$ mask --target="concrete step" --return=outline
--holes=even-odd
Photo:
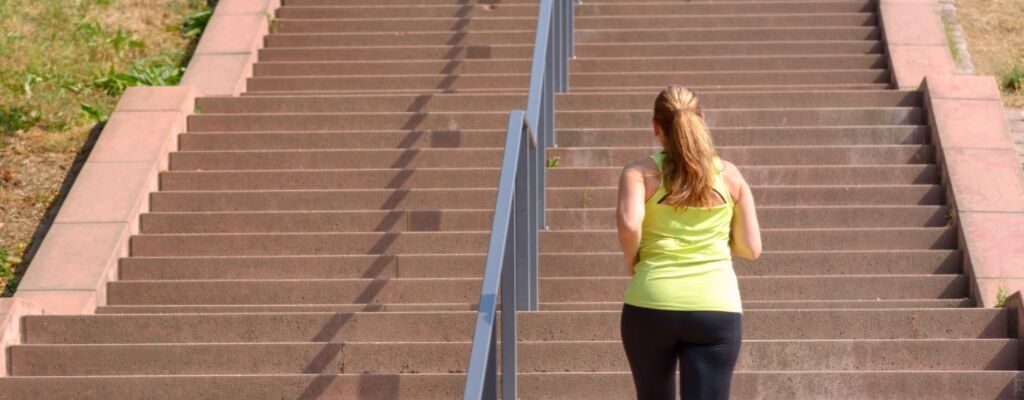
[[[488,231],[466,232],[440,232],[281,233],[183,234],[153,234],[132,236],[130,248],[132,256],[212,256],[390,254],[437,254],[484,253],[489,235]],[[866,228],[838,230],[834,229],[763,229],[763,238],[766,248],[783,251],[948,249],[956,249],[956,231],[948,227],[930,228]],[[541,251],[551,253],[603,252],[618,248],[615,231],[566,231],[542,231]],[[443,248],[438,248],[437,243],[447,243]]]
[[[580,30],[575,33],[576,43],[614,43],[618,42],[633,43],[698,41],[768,41],[879,40],[881,31],[876,27],[796,28],[774,28],[748,29],[738,28],[710,29],[616,30],[611,29],[591,30]],[[416,45],[476,45],[499,44],[532,44],[535,38],[535,32],[531,30],[517,31],[478,31],[362,33],[288,34],[272,34],[265,37],[265,48],[288,47],[373,46]]]
[[[242,93],[242,96],[281,96],[314,95],[339,96],[352,95],[410,95],[471,94],[489,93],[500,94],[525,94],[527,89],[485,88],[441,88],[439,89],[392,90],[330,90],[291,92],[287,91],[249,92]],[[806,91],[875,91],[891,89],[891,84],[885,83],[863,83],[861,84],[831,84],[753,85],[728,86],[718,85],[688,85],[690,89],[699,92],[711,91],[734,92],[767,91],[783,92]],[[634,93],[639,91],[651,93],[656,93],[665,86],[634,87],[610,86],[608,87],[584,87],[574,89],[578,93],[614,93],[623,92]]]
[[[413,131],[346,131],[296,132],[231,132],[187,133],[179,136],[179,149],[183,151],[246,150],[361,149],[495,148],[503,146],[506,134],[505,130],[417,130]],[[825,146],[848,145],[917,145],[929,143],[929,134],[927,126],[909,126],[862,126],[830,127],[748,128],[715,128],[712,133],[716,146]],[[650,129],[635,128],[615,129],[588,129],[561,129],[557,131],[556,139],[560,147],[655,147],[659,146]]]
[[[369,313],[400,312],[431,312],[476,311],[476,305],[467,303],[429,303],[425,304],[327,304],[287,305],[114,305],[98,306],[96,314],[110,315],[129,314],[203,314],[266,313],[352,312]],[[959,309],[973,307],[974,303],[969,298],[957,299],[893,300],[827,300],[805,301],[796,300],[760,301],[743,301],[744,311],[767,310],[849,310],[856,309],[879,310],[902,309]],[[580,302],[540,303],[540,310],[545,311],[621,311],[623,306],[621,301],[609,302]]]
[[[718,15],[743,16],[761,14],[812,14],[821,13],[825,14],[844,13],[875,12],[876,7],[871,4],[859,1],[796,2],[755,2],[734,1],[730,2],[714,2],[694,3],[672,2],[631,3],[627,2],[590,4],[586,3],[576,7],[576,15],[580,17],[605,16],[631,17],[636,16],[693,15]]]
[[[667,57],[588,59],[570,59],[570,71],[574,73],[616,72],[627,71],[737,71],[754,70],[758,71],[803,70],[884,69],[888,67],[887,58],[879,54],[858,55],[778,56]],[[440,60],[408,60],[398,63],[387,61],[350,61],[260,62],[253,65],[255,77],[267,76],[357,75],[389,75],[529,73],[530,59],[508,59],[496,60],[480,59],[455,62]]]
[[[337,232],[465,231],[485,231],[490,229],[492,221],[492,210],[414,210],[287,212],[191,213],[145,213],[140,216],[140,233],[145,234],[233,233]],[[766,207],[758,209],[759,219],[763,228],[817,228],[940,227],[950,223],[949,210],[941,206],[912,206],[888,207]],[[554,230],[615,229],[614,209],[573,210],[569,209],[553,209],[547,211],[548,225]]]
[[[452,399],[462,395],[466,377],[461,374],[305,374],[154,376],[13,377],[0,380],[0,389],[11,398],[106,400],[122,400],[143,398],[156,400],[197,399],[247,399],[264,397],[297,399],[320,398],[357,399],[412,398],[428,400]],[[840,399],[839,395],[882,400],[1010,400],[1016,398],[1015,386],[1020,377],[1016,371],[898,371],[802,372],[740,372],[734,374],[732,390],[734,397],[745,399],[783,398],[797,400]],[[528,373],[519,375],[519,392],[524,398],[544,400],[578,398],[616,400],[635,396],[630,373]],[[909,386],[913,391],[903,390]]]
[[[481,277],[486,257],[481,254],[461,254],[449,255],[427,254],[349,255],[227,257],[132,257],[120,259],[118,279],[123,281],[146,280],[219,280],[242,279],[317,279]],[[767,250],[755,264],[738,258],[733,262],[737,276],[767,276],[862,275],[898,275],[961,274],[963,254],[958,250],[840,251],[793,252]],[[625,275],[620,253],[608,250],[604,252],[540,254],[540,274],[545,277],[593,277]]]
[[[353,190],[283,190],[259,191],[154,192],[150,197],[150,210],[154,212],[253,211],[289,211],[362,210],[401,208],[425,208],[432,209],[447,208],[480,209],[494,207],[495,189],[357,189]],[[830,186],[756,186],[751,188],[760,206],[924,205],[945,205],[945,193],[940,185],[834,185]],[[616,202],[616,188],[548,188],[548,208],[612,208]]]
[[[499,18],[392,18],[366,19],[302,19],[276,18],[274,34],[315,33],[367,33],[414,32],[438,32],[515,31],[532,30],[536,28],[536,17],[503,17]]]
[[[160,191],[281,190],[383,189],[452,188],[497,188],[500,168],[429,168],[401,169],[386,169],[276,170],[246,171],[170,171],[159,174]],[[915,165],[794,166],[739,166],[746,181],[752,185],[889,185],[938,183],[940,171],[936,165],[921,164]],[[560,167],[547,170],[548,187],[615,187],[621,174],[622,167]]]
[[[859,13],[746,15],[684,15],[620,16],[585,16],[576,18],[576,30],[611,29],[649,29],[653,26],[700,28],[729,28],[832,27],[843,26],[850,27],[879,26],[876,13]],[[299,19],[281,18],[275,19],[275,33],[331,33],[354,32],[388,32],[502,31],[516,31],[536,29],[536,17],[493,17],[489,18],[412,18],[356,19]]]
[[[23,344],[225,343],[264,342],[463,342],[472,336],[476,320],[476,312],[383,312],[187,314],[75,315],[27,316],[23,322]],[[744,312],[743,337],[747,340],[885,339],[952,339],[1005,338],[1009,313],[1002,309],[910,309],[906,310],[765,310]],[[619,328],[621,311],[543,311],[518,313],[518,341],[612,341],[620,339]],[[847,329],[835,330],[835,321],[842,321]]]
[[[421,149],[288,150],[272,151],[186,151],[170,153],[170,169],[176,171],[276,170],[309,169],[393,168],[485,167],[498,168],[504,149],[471,148],[463,149],[427,148]],[[737,165],[765,166],[774,165],[889,165],[934,163],[935,151],[932,146],[914,145],[897,145],[893,146],[776,147],[717,147],[719,156]],[[644,158],[662,149],[639,147],[632,148],[610,147],[591,148],[579,147],[561,147],[547,151],[547,158],[558,162],[557,166],[549,168],[616,166]]]
[[[952,249],[957,247],[956,231],[950,227],[937,227],[933,228],[880,228],[836,229],[761,229],[765,248],[782,251],[866,250]],[[583,231],[549,231],[541,233],[541,252],[556,253],[599,252],[615,249],[618,244],[616,231],[611,231],[587,230]]]
[[[196,103],[202,113],[215,114],[294,113],[377,112],[385,111],[406,112],[506,111],[513,108],[525,108],[527,98],[519,94],[440,94],[435,95],[281,96],[199,97]],[[700,101],[704,110],[709,111],[722,109],[851,108],[879,107],[883,108],[922,107],[920,92],[894,91],[864,91],[830,92],[818,91],[814,92],[705,92],[700,94]],[[566,93],[557,95],[557,111],[634,110],[652,106],[654,96],[647,92],[632,93]]]
[[[863,2],[836,2],[818,3],[763,2],[747,3],[707,3],[703,4],[663,3],[617,4],[613,3],[592,5],[586,4],[576,7],[577,17],[604,16],[610,15],[623,16],[700,15],[748,15],[771,14],[816,14],[872,12],[876,8]],[[388,18],[450,18],[536,17],[538,8],[535,4],[468,4],[466,5],[407,5],[399,7],[347,5],[315,6],[299,6],[291,5],[278,9],[276,13],[278,18],[301,19],[343,19]]]
[[[611,29],[577,30],[574,37],[577,43],[643,43],[697,41],[706,42],[757,41],[784,41],[869,40],[877,40],[881,37],[879,28],[867,26],[855,26],[851,27],[807,28],[751,28],[689,29],[685,28],[665,29]]]
[[[745,86],[761,84],[779,85],[832,84],[857,84],[890,83],[890,74],[884,70],[835,70],[830,71],[719,72],[669,73],[649,73],[640,75],[633,73],[579,73],[572,76],[573,85],[581,87],[638,87],[664,85],[684,79],[691,84],[701,86]],[[294,77],[264,77],[250,78],[246,87],[253,93],[272,92],[294,92],[334,90],[403,89],[463,89],[506,88],[513,89],[529,86],[529,74],[494,74],[490,75],[426,75],[392,76],[383,81],[380,76]]]
[[[400,32],[341,33],[311,34],[298,33],[292,34],[270,34],[265,37],[265,48],[274,48],[281,47],[290,48],[313,47],[352,46],[362,46],[463,45],[518,44],[533,44],[536,35],[533,30],[491,32],[485,31],[466,31]],[[859,39],[865,39],[848,32],[844,37]]]
[[[217,343],[213,344],[119,344],[97,345],[18,345],[10,347],[11,376],[162,375],[304,373],[463,373],[470,348],[468,343]],[[741,348],[737,369],[741,371],[808,371],[905,370],[919,371],[980,370],[1012,370],[1016,368],[1017,341],[1009,339],[986,339],[940,340],[848,340],[746,341]],[[619,341],[601,342],[524,342],[519,347],[519,367],[521,372],[627,372],[628,367]],[[797,358],[788,356],[795,353],[816,355]]]
[[[850,54],[881,54],[884,50],[880,40],[852,40],[848,41],[763,41],[729,42],[618,43],[612,44],[577,44],[575,51],[578,58],[607,58],[746,55],[797,55]],[[454,45],[424,46],[370,46],[299,48],[265,48],[259,50],[259,60],[264,61],[343,61],[418,60],[507,59],[528,58],[532,56],[532,45]]]
[[[356,304],[456,303],[473,304],[479,302],[480,278],[447,278],[439,279],[393,278],[389,279],[318,279],[312,280],[290,279],[153,281],[113,281],[108,284],[107,305],[153,305],[330,304]],[[836,300],[960,299],[968,296],[967,279],[961,275],[860,275],[856,276],[789,276],[739,277],[739,286],[745,300]],[[621,301],[629,277],[567,278],[541,278],[539,288],[541,302],[600,302]]]
[[[496,129],[507,123],[508,112],[391,112],[387,113],[367,113],[209,114],[191,115],[188,120],[188,132],[217,132],[290,131],[297,132],[347,130],[429,130]],[[851,108],[708,110],[705,114],[709,128],[758,127],[789,127],[922,125],[926,123],[924,113],[920,108],[910,107],[892,108]],[[558,111],[556,118],[556,129],[607,128],[650,128],[650,110],[623,110],[616,113],[581,111]]]
[[[529,17],[536,18],[539,7],[531,4],[476,4],[474,5],[406,5],[399,7],[355,5],[311,6],[300,6],[290,5],[277,9],[276,14],[277,18],[299,20],[348,19],[375,19],[430,18],[462,18],[483,19],[497,17]],[[851,7],[832,7],[841,11],[850,11]]]
[[[658,15],[636,16],[623,15],[615,16],[584,16],[576,18],[575,25],[576,30],[605,29],[648,29],[659,26],[697,28],[763,28],[786,27],[831,27],[878,26],[877,14],[872,12],[862,12],[860,13],[774,14],[752,15]]]

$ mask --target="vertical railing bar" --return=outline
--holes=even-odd
[[[526,236],[527,230],[522,219],[528,218],[529,204],[527,197],[529,186],[528,180],[529,176],[525,169],[529,167],[527,159],[530,141],[526,140],[528,133],[521,130],[520,138],[522,142],[517,155],[519,162],[515,182],[515,197],[513,209],[513,224],[517,230],[514,237],[515,243],[514,251],[517,268],[521,268],[520,271],[530,271],[530,267],[527,262],[529,248]],[[519,311],[526,311],[531,310],[531,296],[533,282],[528,272],[517,276],[516,286],[516,294],[518,301],[515,309]]]
[[[519,298],[517,284],[517,272],[521,267],[522,262],[517,249],[520,245],[519,236],[523,230],[520,226],[520,203],[524,203],[521,191],[518,187],[513,199],[512,216],[512,224],[508,226],[509,232],[508,237],[513,239],[506,243],[506,254],[502,280],[501,327],[501,349],[501,385],[502,399],[517,399],[517,358],[516,349],[517,339],[516,335],[517,313]],[[517,182],[521,171],[521,163],[517,173]]]
[[[497,390],[497,348],[496,341],[497,325],[492,323],[491,330],[491,334],[489,340],[490,344],[489,346],[487,367],[482,398],[488,400],[490,399],[497,400],[498,391]]]
[[[552,0],[541,0],[540,10],[538,18],[537,30],[534,49],[534,56],[531,69],[531,82],[529,90],[526,119],[531,126],[538,128],[541,116],[540,112],[542,92],[544,83],[542,79],[536,79],[544,75],[547,64],[546,55],[550,48],[550,35],[552,28]],[[537,58],[538,53],[543,55]],[[533,132],[535,135],[541,132]]]
[[[569,33],[569,49],[570,47],[569,56],[570,58],[575,59],[576,56],[575,51],[575,6],[581,2],[574,0],[570,0],[570,4],[568,12],[569,16],[567,30]],[[568,83],[567,85],[567,91],[568,89]]]

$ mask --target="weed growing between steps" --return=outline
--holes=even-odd
[[[7,282],[16,281],[56,212],[56,204],[70,186],[78,166],[87,156],[89,148],[125,89],[137,85],[176,85],[211,14],[205,0],[0,0],[0,55],[0,107],[0,251],[6,253],[0,260],[0,289],[9,288]],[[9,278],[5,267],[12,270]]]

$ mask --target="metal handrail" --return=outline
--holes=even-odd
[[[512,110],[509,116],[505,146],[480,298],[463,400],[498,399],[497,312],[499,289],[501,298],[501,398],[511,400],[517,399],[516,340],[517,311],[533,311],[538,309],[538,233],[545,225],[545,149],[554,145],[554,94],[568,90],[568,60],[573,54],[572,28],[575,0],[541,0],[533,58],[527,110]]]

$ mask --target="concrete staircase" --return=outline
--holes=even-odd
[[[280,11],[243,97],[201,99],[193,116],[140,228],[97,316],[26,316],[23,344],[10,347],[11,377],[0,380],[0,399],[266,399],[275,398],[447,399],[461,397],[480,282],[508,109],[524,106],[537,4],[530,0],[288,0]],[[734,399],[1016,399],[1018,342],[1008,338],[1008,314],[1001,309],[973,309],[927,126],[920,93],[892,90],[873,1],[781,1],[715,2],[588,0],[577,9],[577,59],[571,63],[571,93],[558,97],[557,148],[549,151],[548,230],[541,235],[541,312],[521,313],[520,396],[525,399],[626,399],[633,389],[618,337],[618,312],[627,280],[617,254],[613,215],[615,186],[622,164],[656,151],[649,120],[654,96],[665,85],[679,82],[699,91],[722,156],[741,166],[759,201],[766,251],[758,263],[736,262],[745,304],[745,341],[734,386]]]

